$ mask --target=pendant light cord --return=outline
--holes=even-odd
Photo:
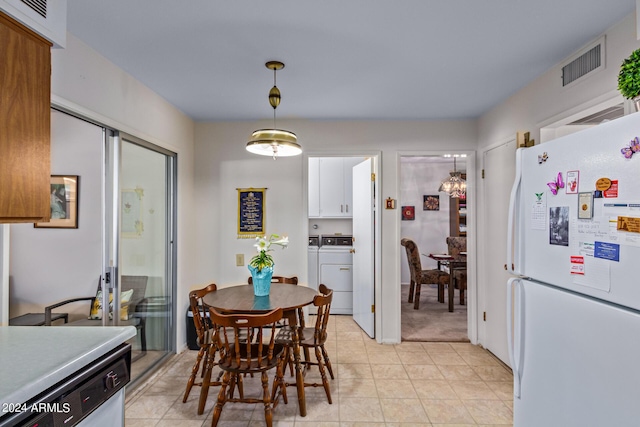
[[[276,113],[277,105],[273,107],[274,120],[274,124],[273,128],[276,129],[277,129],[276,124]],[[275,67],[274,68],[273,70],[274,74],[274,87],[277,87],[276,80],[276,75],[277,71]],[[275,151],[274,153],[274,158],[275,156]]]

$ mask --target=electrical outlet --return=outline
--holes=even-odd
[[[244,254],[236,254],[236,266],[244,266]]]

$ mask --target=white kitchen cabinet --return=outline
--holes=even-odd
[[[329,288],[333,290],[333,298],[331,308],[331,314],[353,314],[353,256],[350,251],[352,247],[342,247],[320,248],[318,252],[319,276],[319,283],[324,284]]]
[[[360,157],[327,157],[323,158],[310,159],[309,168],[309,216],[321,218],[348,218],[352,217],[352,167],[364,160]],[[315,176],[318,177],[316,186]]]
[[[316,157],[309,158],[308,171],[308,217],[313,217],[315,218],[320,216],[320,204],[319,191],[320,179],[319,170],[320,158]]]

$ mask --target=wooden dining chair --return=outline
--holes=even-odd
[[[459,289],[460,297],[460,305],[465,305],[465,292],[467,288],[467,273],[466,268],[462,269],[453,269],[452,274],[453,274],[454,286]],[[446,238],[446,243],[447,241],[449,255],[455,257],[459,257],[461,252],[466,252],[466,237],[462,236],[458,237],[451,236]]]
[[[311,366],[318,366],[322,381],[321,383],[304,383],[304,387],[323,387],[329,404],[332,404],[330,388],[325,369],[329,371],[330,377],[334,379],[332,367],[325,345],[327,338],[327,325],[329,320],[333,291],[323,284],[319,284],[320,295],[314,296],[313,305],[318,308],[314,327],[298,327],[299,346],[304,352],[304,360],[302,364],[306,373]],[[287,327],[280,330],[276,337],[276,343],[284,345],[285,349],[282,356],[283,364],[291,361],[293,348],[292,328]],[[277,375],[272,388],[272,401],[277,405],[276,398],[282,396],[285,403],[287,403],[286,387],[297,385],[285,382],[283,377]],[[314,350],[316,361],[311,361],[310,349]]]
[[[220,358],[217,365],[224,372],[217,400],[213,413],[212,427],[217,427],[224,406],[227,402],[256,403],[263,403],[267,427],[272,427],[272,408],[267,371],[277,368],[278,372],[276,376],[282,376],[281,356],[284,350],[284,345],[274,343],[276,334],[270,333],[275,329],[267,330],[266,326],[272,326],[283,317],[283,310],[278,308],[264,314],[223,314],[209,307],[210,318],[212,322],[219,331]],[[238,398],[233,397],[233,386],[239,382],[244,374],[261,374],[262,391],[262,399],[244,396],[242,392]],[[256,340],[242,340],[250,333],[255,333]],[[226,393],[229,387],[231,392]]]
[[[408,302],[414,302],[414,309],[419,309],[421,286],[423,284],[436,284],[438,287],[438,302],[444,302],[444,288],[449,282],[450,277],[448,273],[437,269],[422,270],[419,251],[417,246],[414,241],[408,238],[402,238],[401,245],[405,247],[409,266],[410,276],[410,285]]]
[[[190,308],[193,315],[193,320],[197,336],[197,341],[199,348],[196,359],[191,371],[183,398],[183,403],[187,402],[191,390],[194,385],[202,387],[201,390],[198,408],[198,414],[204,413],[204,408],[208,394],[208,388],[212,385],[220,385],[219,377],[217,381],[211,382],[211,372],[215,364],[215,355],[217,351],[216,340],[214,336],[217,332],[210,322],[208,308],[203,301],[203,297],[209,293],[217,291],[217,284],[211,284],[201,289],[194,290],[189,293]],[[195,382],[198,375],[202,378],[200,382]]]

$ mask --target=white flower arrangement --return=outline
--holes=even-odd
[[[267,253],[274,250],[270,246],[275,245],[282,247],[283,249],[287,247],[289,242],[287,236],[281,236],[277,234],[272,234],[267,237],[257,237],[254,246],[259,253],[251,259],[249,265],[256,268],[259,273],[264,267],[271,267],[274,263],[272,256]]]

